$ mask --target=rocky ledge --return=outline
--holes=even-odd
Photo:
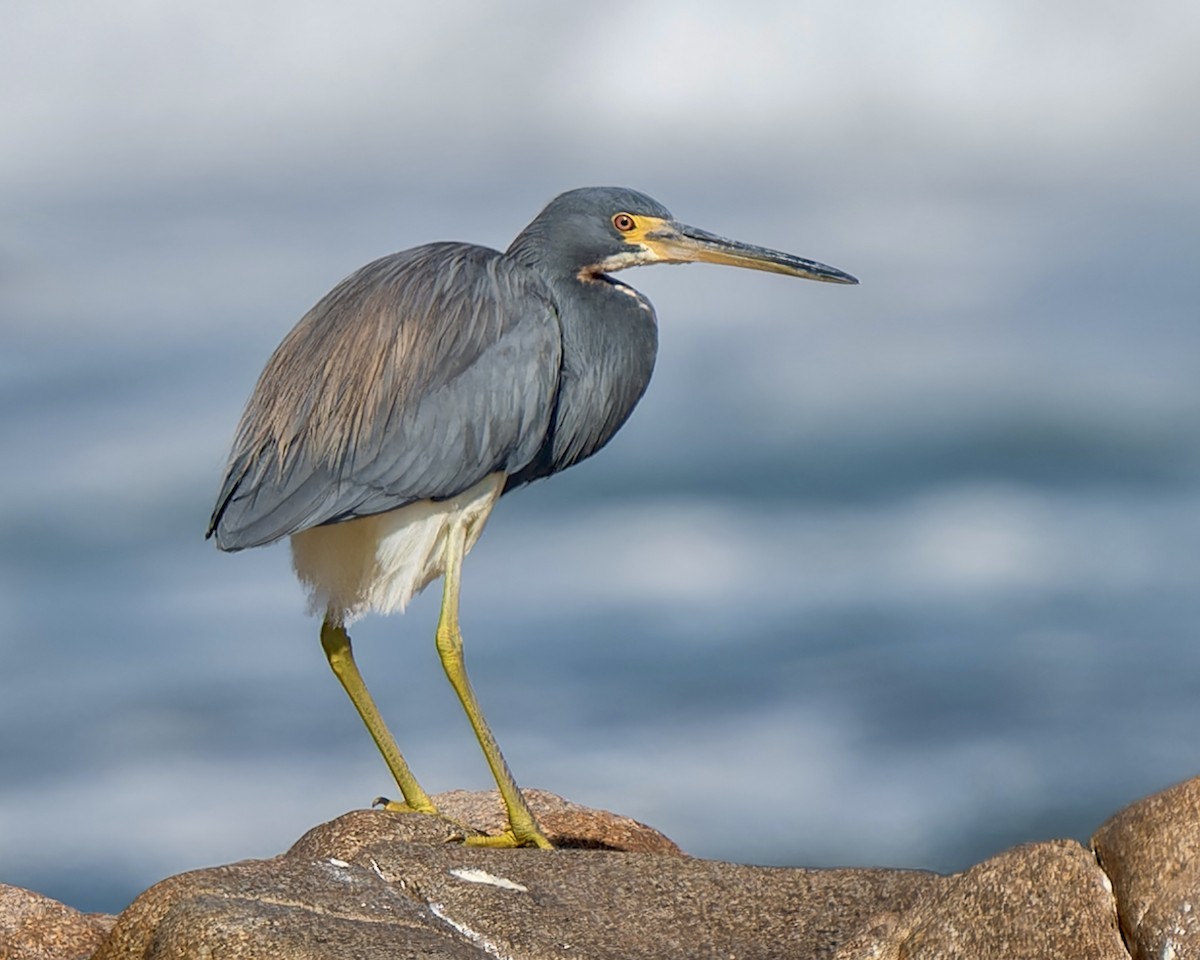
[[[1159,960],[1200,956],[1200,922],[1192,905],[1200,898],[1200,782],[1198,777],[1128,807],[1099,828],[1088,849],[1069,839],[1021,845],[954,875],[890,869],[765,868],[688,858],[662,834],[627,818],[578,806],[541,791],[528,791],[531,804],[558,851],[492,850],[454,843],[462,828],[433,817],[368,810],[354,811],[309,831],[288,852],[269,860],[251,860],[177,875],[145,891],[118,918],[84,915],[31,892],[0,885],[0,960],[259,958],[330,960],[408,957],[435,960],[540,960],[544,958],[817,958],[891,960],[927,958]],[[484,832],[495,831],[503,819],[494,795],[456,792],[435,798],[449,818]]]

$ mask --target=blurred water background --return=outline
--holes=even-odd
[[[656,379],[630,423],[601,457],[504,500],[467,564],[463,624],[474,681],[519,781],[653,823],[695,855],[783,865],[883,864],[953,870],[1024,839],[1087,835],[1117,806],[1200,771],[1200,323],[1200,7],[1183,0],[1141,6],[1088,2],[645,4],[212,3],[201,5],[64,1],[9,10],[0,54],[0,877],[90,910],[118,910],[146,885],[175,871],[281,851],[309,827],[390,790],[385,770],[325,663],[284,546],[225,557],[202,538],[234,424],[263,361],[296,319],[338,279],[370,258],[431,239],[468,239],[503,247],[555,192],[582,184],[625,184],[651,193],[687,223],[831,263],[863,279],[853,290],[707,266],[624,273],[657,304],[663,341]],[[431,791],[491,784],[433,652],[434,593],[397,618],[364,620],[354,633],[362,667],[418,774]]]

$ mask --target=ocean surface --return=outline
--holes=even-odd
[[[707,266],[623,273],[658,306],[662,351],[652,388],[615,442],[590,462],[503,499],[466,565],[462,613],[468,668],[518,781],[654,824],[694,855],[768,864],[883,865],[955,870],[1022,840],[1087,836],[1117,808],[1200,770],[1200,286],[1195,152],[1153,94],[1185,89],[1165,67],[1127,102],[1095,97],[1095,109],[1123,110],[1113,123],[1038,124],[1060,108],[1042,98],[973,101],[921,127],[929,91],[915,90],[910,126],[888,123],[846,94],[850,134],[827,122],[801,135],[782,109],[738,130],[776,149],[756,167],[733,146],[701,150],[714,119],[696,105],[689,133],[654,141],[633,163],[609,114],[557,152],[512,138],[443,166],[429,146],[366,163],[331,148],[290,165],[226,130],[226,153],[182,150],[165,166],[101,151],[99,165],[6,168],[0,244],[0,881],[33,888],[84,910],[117,911],[150,883],[181,870],[280,852],[310,827],[395,789],[325,661],[284,545],[224,556],[202,538],[235,422],[262,363],[297,318],[340,277],[373,257],[428,239],[473,239],[502,247],[559,188],[617,180],[656,195],[685,222],[827,262],[861,277],[856,289]],[[487,771],[435,657],[436,588],[398,617],[365,619],[352,630],[361,669],[426,789],[489,788]],[[991,108],[1006,121],[973,141],[956,122]],[[1076,90],[1060,109],[1094,103]]]

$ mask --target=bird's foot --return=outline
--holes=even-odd
[[[372,808],[377,808],[396,813],[420,813],[438,817],[442,816],[432,802],[422,806],[414,806],[402,801],[394,801],[384,796],[377,796],[371,803]]]
[[[468,843],[481,839],[490,839],[479,831],[443,814],[430,804],[428,809],[419,809],[405,802],[391,800],[387,797],[379,796],[372,801],[372,807],[389,812],[406,814],[421,813],[436,818],[454,829],[454,833],[445,838],[447,843],[461,842]]]
[[[466,837],[463,843],[468,846],[481,847],[497,849],[509,849],[521,847],[535,847],[546,850],[553,850],[553,846],[540,831],[535,829],[518,833],[511,828],[498,835],[478,835]]]
[[[442,814],[431,804],[429,809],[418,809],[404,802],[394,801],[380,795],[373,800],[372,806],[392,813],[422,813],[433,816],[453,826],[459,833],[448,838],[448,842],[461,842],[465,845],[498,849],[510,849],[522,847],[533,847],[552,851],[553,846],[532,821],[516,829],[510,825],[503,833],[496,835],[485,834]]]

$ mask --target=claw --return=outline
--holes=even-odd
[[[377,796],[371,802],[371,808],[384,810],[396,813],[421,813],[437,817],[441,817],[440,813],[431,802],[426,810],[412,806],[402,801],[394,801],[384,796]]]

